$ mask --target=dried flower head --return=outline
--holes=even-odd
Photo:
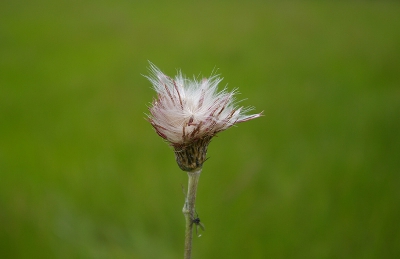
[[[213,74],[210,78],[205,78],[200,81],[188,79],[179,71],[174,80],[163,73],[155,66],[152,63],[150,69],[151,75],[147,77],[149,79],[158,95],[153,101],[150,108],[149,120],[158,135],[170,143],[174,148],[177,162],[181,169],[188,172],[196,170],[201,167],[206,159],[207,147],[213,136],[220,132],[229,128],[236,124],[260,117],[262,113],[250,115],[244,114],[253,108],[236,107],[234,95],[238,92],[234,91],[230,92],[225,88],[219,92],[217,88],[222,79]]]

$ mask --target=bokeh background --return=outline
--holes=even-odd
[[[254,106],[256,112],[264,111],[265,116],[221,133],[212,141],[199,185],[197,210],[206,230],[201,238],[194,238],[192,258],[400,258],[400,4],[396,1],[224,1],[52,1],[48,0],[20,1],[0,2],[0,258],[183,258],[184,218],[181,211],[184,199],[180,184],[186,185],[187,176],[176,166],[171,148],[159,138],[145,118],[148,105],[155,95],[144,75],[148,74],[148,59],[170,76],[180,69],[188,76],[208,76],[216,68],[230,89],[239,87],[244,106]]]

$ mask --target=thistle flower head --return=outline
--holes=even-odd
[[[218,133],[231,127],[236,124],[260,117],[262,113],[250,115],[244,114],[252,108],[237,107],[235,103],[235,97],[236,91],[229,92],[226,88],[218,92],[217,88],[222,79],[213,74],[210,78],[205,78],[199,81],[195,79],[189,80],[179,71],[174,80],[163,73],[155,66],[152,63],[150,69],[151,75],[147,77],[149,79],[158,95],[153,101],[149,110],[150,111],[149,120],[158,135],[167,141],[174,147],[177,161],[182,170],[187,171],[191,171],[201,166],[204,161],[208,145],[212,137]],[[185,165],[181,165],[182,160],[192,160],[182,162],[192,164],[188,167]],[[197,152],[200,158],[193,154],[193,152]],[[188,155],[192,157],[184,157]]]

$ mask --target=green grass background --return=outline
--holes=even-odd
[[[180,69],[187,75],[208,76],[216,67],[230,90],[239,87],[243,105],[256,107],[256,113],[264,110],[265,116],[221,133],[212,141],[199,185],[197,210],[207,229],[201,238],[194,238],[192,258],[400,258],[400,4],[395,1],[282,1],[278,2],[258,1],[54,1],[39,0],[35,1],[0,1],[0,258],[183,258],[184,218],[181,211],[184,200],[180,184],[186,185],[187,176],[176,166],[171,148],[159,138],[145,118],[147,106],[155,95],[144,75],[148,74],[148,59],[170,76]]]

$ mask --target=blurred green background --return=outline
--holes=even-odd
[[[187,177],[176,165],[171,148],[159,138],[145,118],[147,106],[155,95],[144,75],[148,74],[148,59],[170,76],[180,69],[188,76],[209,75],[216,67],[230,90],[239,87],[243,106],[256,106],[255,112],[265,111],[265,116],[221,133],[212,141],[199,185],[197,210],[206,230],[201,238],[194,238],[192,258],[400,258],[400,3],[393,1],[310,1],[306,2],[230,1],[56,1],[38,0],[34,1],[1,1],[0,10],[0,258],[183,258],[184,218],[181,211],[184,199],[180,184],[186,185]]]

